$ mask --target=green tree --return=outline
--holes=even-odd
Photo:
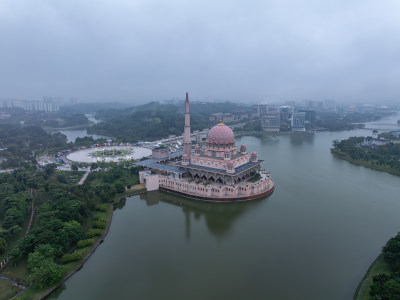
[[[8,246],[8,244],[6,240],[4,238],[0,237],[0,254],[4,253],[4,252]]]
[[[393,272],[397,272],[400,271],[400,233],[398,233],[397,236],[390,239],[383,248],[384,260],[388,263],[390,267]]]
[[[41,288],[52,285],[56,283],[62,279],[63,275],[63,268],[55,263],[51,258],[42,260],[40,265],[32,268],[29,276],[28,277],[29,283],[34,287]]]
[[[71,170],[76,172],[77,170],[78,172],[78,165],[74,163],[71,165]]]
[[[60,241],[60,246],[61,244],[64,249],[66,249],[71,245],[75,243],[80,239],[82,232],[82,227],[77,221],[73,220],[71,220],[73,221],[65,222],[63,227],[60,231],[58,236]]]
[[[34,252],[29,254],[28,259],[28,267],[30,271],[30,274],[28,278],[31,285],[40,288],[52,285],[61,279],[63,274],[63,269],[54,262],[57,250],[49,244],[41,244],[36,247]]]
[[[379,274],[373,277],[373,282],[370,288],[369,294],[370,294],[372,300],[400,300],[400,285],[399,278],[395,278],[391,276],[384,274]]]
[[[125,187],[123,183],[119,182],[116,182],[114,186],[117,193],[123,193],[125,191]]]
[[[56,252],[55,248],[48,244],[41,244],[36,247],[34,252],[29,254],[28,259],[28,268],[31,269],[35,268],[39,268],[44,260],[49,259],[54,259]]]

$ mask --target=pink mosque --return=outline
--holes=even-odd
[[[274,189],[274,183],[269,173],[261,169],[261,164],[264,160],[259,160],[256,152],[248,153],[246,145],[241,145],[239,150],[236,148],[233,130],[221,122],[209,130],[204,150],[197,144],[192,151],[190,136],[190,118],[188,93],[186,93],[185,110],[185,123],[183,139],[183,152],[170,154],[160,158],[154,158],[136,163],[145,169],[139,173],[141,183],[145,184],[148,191],[155,190],[160,190],[174,193],[198,200],[217,202],[226,202],[245,201],[264,197],[272,193]]]

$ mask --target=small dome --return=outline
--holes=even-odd
[[[253,151],[252,156],[257,156],[257,154],[258,153],[254,152]]]
[[[182,155],[183,159],[188,159],[188,155],[185,153],[184,155],[183,153],[183,157]]]
[[[208,133],[207,143],[220,144],[234,144],[235,142],[234,135],[233,131],[229,127],[222,123],[220,123],[212,128]]]
[[[198,145],[196,145],[195,148],[195,150],[200,150],[200,146]]]
[[[230,152],[227,148],[224,152],[226,154],[230,154]]]
[[[233,166],[234,165],[232,161],[229,161],[228,164],[228,166]]]
[[[241,148],[246,148],[246,146],[247,145],[243,144],[242,143]]]

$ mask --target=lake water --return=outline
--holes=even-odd
[[[371,131],[359,130],[338,133],[322,132],[312,135],[283,135],[275,138],[246,136],[237,139],[237,144],[247,143],[249,151],[256,151],[264,162],[263,167],[270,171],[275,181],[275,191],[270,197],[242,204],[213,204],[197,202],[161,192],[153,192],[129,198],[116,209],[110,230],[105,240],[79,272],[69,279],[63,288],[52,299],[235,299],[351,299],[356,287],[370,264],[376,257],[387,240],[400,230],[400,177],[357,166],[331,156],[330,151],[332,141],[358,135],[368,135]]]
[[[81,137],[89,136],[95,138],[93,139],[105,138],[109,138],[107,137],[95,134],[89,134],[86,129],[72,129],[68,130],[59,130],[57,131],[67,136],[67,142],[74,142],[77,137],[83,138]],[[86,117],[94,124],[95,124],[101,121],[94,118],[94,114],[85,114]]]
[[[87,133],[87,129],[81,129],[77,130],[75,129],[73,130],[61,130],[57,131],[67,136],[67,142],[75,142],[75,139],[78,137],[83,138],[81,137],[89,136],[94,138],[95,139],[103,138],[107,138],[107,137],[95,134],[91,134]]]

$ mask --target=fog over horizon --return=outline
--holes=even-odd
[[[390,0],[374,1],[370,0],[338,1],[300,0],[233,1],[131,0],[84,0],[46,0],[28,1],[2,0],[0,4],[0,98],[39,99],[45,96],[77,97],[79,101],[108,101],[128,102],[133,105],[155,100],[183,98],[187,90],[193,100],[222,100],[269,103],[305,100],[334,100],[338,102],[400,103],[400,1]]]

